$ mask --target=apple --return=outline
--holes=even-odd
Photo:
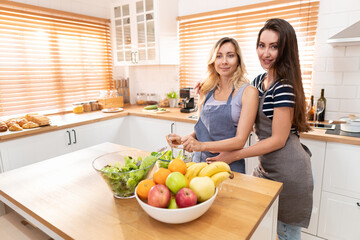
[[[195,195],[196,194],[198,202],[203,202],[207,200],[212,197],[215,193],[215,185],[213,181],[210,177],[206,176],[204,177],[196,177],[191,180],[189,184],[189,188],[194,191]]]
[[[169,209],[177,209],[178,207],[178,206],[174,197],[171,197],[170,202],[168,208]]]
[[[171,193],[169,189],[164,185],[159,184],[154,186],[149,190],[148,197],[148,204],[155,207],[166,208],[169,204],[171,197]]]
[[[197,197],[195,193],[190,189],[185,187],[186,188],[181,188],[177,193],[175,197],[177,206],[180,208],[183,208],[192,206],[196,205],[197,201]]]
[[[187,182],[186,178],[182,173],[178,172],[173,172],[168,175],[168,176],[165,183],[172,193],[176,194],[181,188],[187,187]]]

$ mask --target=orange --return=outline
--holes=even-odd
[[[153,175],[153,181],[157,184],[161,184],[165,185],[166,180],[167,176],[172,172],[168,169],[164,168],[159,168]]]
[[[147,200],[148,196],[148,193],[151,188],[156,185],[154,181],[151,179],[145,179],[141,181],[140,181],[138,185],[137,186],[136,192],[140,199],[145,200]]]
[[[172,172],[179,172],[185,175],[187,168],[186,163],[180,159],[178,158],[173,159],[170,163],[169,162],[168,169]]]

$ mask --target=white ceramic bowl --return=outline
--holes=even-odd
[[[218,188],[216,188],[215,194],[211,198],[206,201],[191,207],[174,209],[160,208],[151,206],[144,202],[135,194],[136,199],[144,211],[151,217],[157,220],[165,223],[176,224],[184,223],[189,222],[198,218],[204,214],[212,205],[216,197],[218,192]]]

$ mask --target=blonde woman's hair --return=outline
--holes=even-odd
[[[216,72],[214,64],[219,50],[222,45],[229,42],[234,46],[238,59],[238,65],[236,70],[230,80],[231,81],[236,91],[245,83],[249,83],[249,80],[244,76],[247,74],[240,47],[235,39],[227,37],[225,37],[218,40],[216,44],[213,46],[209,54],[207,64],[208,64],[207,69],[207,75],[205,79],[201,83],[200,92],[205,96],[209,92],[214,89],[219,87],[220,82],[220,78],[218,73]],[[201,105],[203,104],[203,100],[200,104]]]

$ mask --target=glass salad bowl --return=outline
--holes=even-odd
[[[152,171],[156,163],[157,158],[153,156],[146,152],[138,150],[125,150],[123,151],[113,152],[102,155],[93,160],[92,165],[95,170],[100,174],[112,191],[115,198],[125,199],[134,197],[135,188],[140,181],[153,175]]]

